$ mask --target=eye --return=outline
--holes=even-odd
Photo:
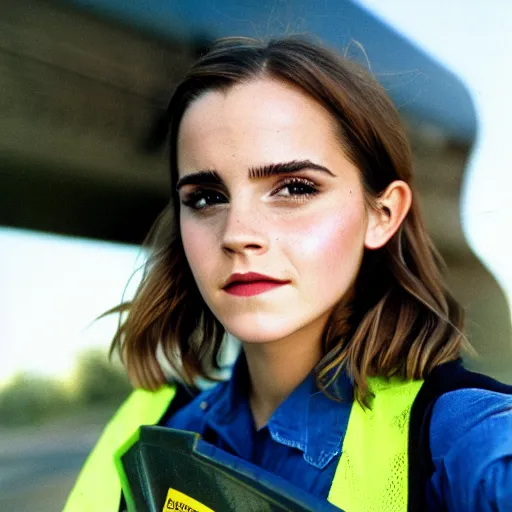
[[[319,192],[315,185],[312,181],[302,178],[290,178],[281,183],[278,189],[272,194],[273,196],[284,197],[297,200],[302,200]]]
[[[194,210],[203,210],[208,208],[217,204],[222,204],[227,202],[226,198],[223,194],[219,192],[214,190],[202,189],[197,189],[185,196],[182,200],[182,204]]]

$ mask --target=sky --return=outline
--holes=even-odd
[[[114,316],[94,322],[95,318],[110,308],[120,303],[126,286],[131,276],[141,262],[140,247],[86,240],[5,228],[0,228],[0,251],[2,262],[0,269],[0,344],[2,356],[0,360],[0,384],[20,370],[39,374],[66,378],[72,371],[76,355],[87,348],[106,348],[115,330],[117,320]],[[125,295],[131,295],[137,280],[136,275]]]
[[[512,268],[510,255],[512,251],[512,210],[509,197],[512,186],[512,158],[509,123],[512,116],[512,95],[508,92],[512,79],[511,59],[512,51],[512,3],[507,0],[414,0],[357,0],[359,4],[375,13],[414,43],[457,74],[466,84],[475,102],[480,124],[477,138],[469,164],[461,207],[464,231],[472,248],[497,279],[512,303]],[[0,227],[0,350],[0,385],[20,370],[65,378],[72,370],[77,353],[87,348],[108,346],[116,325],[114,318],[92,322],[101,313],[120,302],[126,283],[141,261],[139,247],[42,234]],[[133,286],[128,289],[128,297],[133,292]]]

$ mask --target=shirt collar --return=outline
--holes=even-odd
[[[303,452],[305,461],[321,470],[336,456],[341,452],[342,441],[346,430],[352,404],[353,395],[352,384],[343,372],[336,381],[337,390],[343,398],[342,403],[331,399],[318,389],[314,375],[310,374],[275,411],[267,424],[272,438],[276,441],[299,449]]]
[[[335,382],[337,394],[343,398],[342,402],[332,400],[317,388],[314,375],[310,374],[273,413],[266,426],[273,440],[281,444],[301,450],[306,461],[312,466],[322,469],[340,452],[347,425],[353,399],[353,385],[343,371]],[[245,436],[243,430],[254,427],[248,401],[249,380],[246,360],[243,351],[234,366],[231,378],[226,384],[224,391],[218,394],[205,416],[206,423],[218,433],[222,433],[230,425],[237,421],[240,428],[223,438],[239,455],[244,456]],[[240,425],[240,418],[250,418],[250,424]]]

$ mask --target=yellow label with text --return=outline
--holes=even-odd
[[[213,510],[191,497],[173,488],[169,488],[162,512],[174,511],[187,512],[214,512]]]

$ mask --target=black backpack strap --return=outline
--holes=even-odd
[[[434,471],[434,466],[430,446],[430,424],[433,410],[436,400],[445,393],[460,389],[475,388],[508,394],[512,394],[512,387],[495,380],[485,375],[465,370],[460,359],[437,366],[426,379],[416,398],[411,411],[409,434],[409,478],[408,485],[409,497],[408,508],[409,512],[427,512],[426,497],[426,486]]]

